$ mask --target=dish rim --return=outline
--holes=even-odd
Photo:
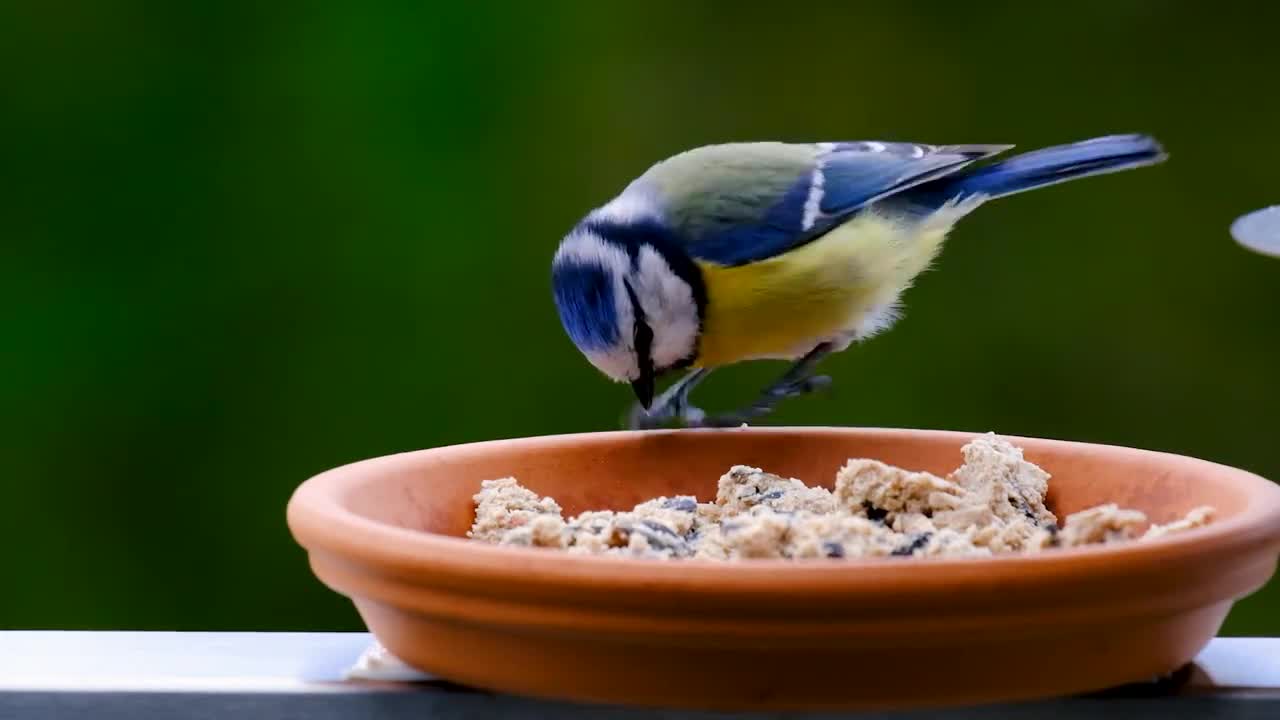
[[[812,559],[755,559],[732,562],[688,559],[671,560],[566,553],[550,549],[490,545],[459,537],[382,523],[356,513],[344,505],[344,496],[373,473],[410,464],[423,455],[466,448],[478,453],[494,445],[518,443],[532,450],[569,441],[608,443],[673,433],[807,435],[874,438],[918,436],[961,442],[987,433],[952,430],[868,427],[785,427],[768,427],[567,433],[459,443],[381,456],[344,464],[313,476],[299,485],[288,502],[287,521],[295,540],[310,553],[321,552],[345,559],[362,558],[354,564],[433,586],[455,578],[468,584],[518,582],[547,588],[582,587],[584,582],[616,592],[630,588],[645,592],[772,594],[788,586],[803,585],[806,596],[917,592],[939,585],[955,590],[958,582],[1022,584],[1027,577],[1053,578],[1053,586],[1089,578],[1122,576],[1176,557],[1212,556],[1269,543],[1280,547],[1280,487],[1252,472],[1210,461],[1174,453],[1098,443],[998,434],[1008,442],[1057,445],[1067,450],[1140,455],[1164,461],[1189,462],[1233,476],[1252,496],[1243,512],[1194,529],[1146,541],[1053,550],[1035,554],[963,557]]]

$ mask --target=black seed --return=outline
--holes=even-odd
[[[1013,505],[1026,517],[1035,522],[1038,518],[1025,499],[1021,497],[1009,496],[1008,500]]]
[[[644,519],[640,524],[633,526],[631,532],[641,535],[649,542],[650,546],[659,549],[668,549],[678,554],[687,554],[688,548],[683,539],[670,528],[660,523]]]
[[[662,523],[652,520],[647,519],[642,521],[643,525],[654,531],[672,536],[673,537],[678,537],[678,534],[672,528]]]
[[[780,498],[784,495],[784,491],[780,490],[776,490],[760,495],[759,500],[762,501],[771,500],[775,500]]]
[[[916,551],[925,547],[931,538],[932,532],[923,532],[914,536],[909,543],[894,549],[891,554],[895,556],[910,556]]]
[[[883,523],[888,514],[888,511],[874,506],[870,501],[864,500],[862,506],[868,518],[873,521]]]
[[[845,557],[845,553],[843,545],[841,543],[828,541],[823,543],[822,547],[826,557],[831,558],[841,558]]]
[[[663,504],[662,508],[683,512],[695,512],[697,508],[696,498],[689,496],[680,496],[668,500]]]

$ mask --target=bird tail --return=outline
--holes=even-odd
[[[1106,136],[1080,142],[1046,148],[1018,155],[997,163],[964,171],[937,181],[939,187],[928,188],[952,199],[975,195],[995,198],[1092,175],[1114,172],[1158,163],[1166,159],[1166,153],[1157,141],[1147,136],[1131,134]]]

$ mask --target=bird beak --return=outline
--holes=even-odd
[[[646,372],[642,371],[640,377],[631,383],[631,385],[640,403],[645,410],[649,410],[652,404],[654,392],[654,377],[652,372]]]

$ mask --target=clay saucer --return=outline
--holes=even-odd
[[[288,522],[321,582],[352,600],[375,637],[403,661],[454,682],[502,692],[581,701],[722,709],[904,708],[1011,701],[1100,690],[1169,673],[1191,660],[1216,634],[1235,600],[1260,588],[1274,572],[1280,549],[1280,487],[1248,472],[1192,458],[1134,449],[1039,439],[1008,438],[1051,474],[1049,505],[1059,516],[1109,501],[1144,511],[1152,522],[1167,522],[1202,504],[1218,510],[1210,526],[1150,541],[991,558],[701,562],[572,555],[550,550],[488,546],[463,539],[473,517],[472,497],[482,480],[510,476],[559,502],[568,516],[589,509],[625,509],[659,495],[714,497],[717,479],[729,466],[742,463],[829,487],[837,469],[850,457],[872,457],[900,466],[943,474],[958,465],[969,433],[906,430],[777,428],[584,434],[497,441],[430,449],[359,462],[315,476],[298,488],[288,507]]]

